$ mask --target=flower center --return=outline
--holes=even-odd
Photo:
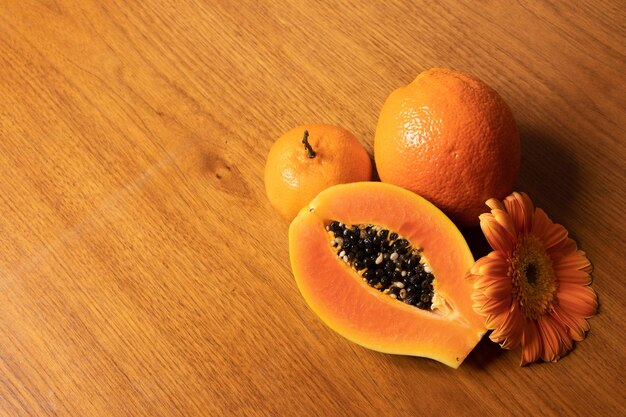
[[[513,283],[513,295],[517,299],[525,318],[536,319],[550,309],[554,300],[557,286],[551,260],[540,240],[533,235],[526,234],[519,238],[510,260],[510,268],[509,273]]]

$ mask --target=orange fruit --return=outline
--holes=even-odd
[[[398,185],[417,193],[435,204],[460,226],[476,226],[479,222],[479,215],[486,210],[485,202],[490,198],[502,199],[512,191],[520,166],[520,145],[519,132],[510,108],[495,90],[471,75],[449,69],[435,68],[420,73],[413,82],[392,92],[382,107],[375,133],[374,153],[377,170],[382,181]]]
[[[287,132],[274,143],[268,155],[264,176],[266,193],[271,204],[283,217],[290,220],[321,191],[336,184],[371,180],[372,164],[368,153],[353,134],[340,127],[322,124],[311,124],[297,127]]]

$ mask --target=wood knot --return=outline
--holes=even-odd
[[[213,186],[225,192],[234,194],[247,196],[249,192],[248,188],[238,168],[216,153],[205,150],[201,157],[201,170]]]

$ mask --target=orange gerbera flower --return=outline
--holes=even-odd
[[[542,209],[534,207],[527,194],[514,192],[502,202],[496,199],[489,199],[486,204],[491,208],[491,212],[480,215],[480,225],[493,251],[476,262],[467,275],[474,282],[473,307],[476,312],[484,316],[486,328],[494,331],[490,334],[490,339],[507,349],[522,345],[522,366],[540,359],[546,361],[556,361],[572,349],[574,341],[581,341],[590,327],[586,319],[594,315],[597,309],[597,295],[590,286],[592,267],[584,252],[579,250],[564,227],[551,221]]]

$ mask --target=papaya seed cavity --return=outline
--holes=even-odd
[[[330,246],[341,260],[351,266],[364,281],[377,290],[397,300],[424,310],[431,310],[433,306],[433,298],[434,294],[433,285],[434,278],[432,270],[423,257],[421,248],[414,247],[408,240],[402,237],[397,233],[377,225],[369,224],[348,225],[332,219],[325,227],[330,237]]]

